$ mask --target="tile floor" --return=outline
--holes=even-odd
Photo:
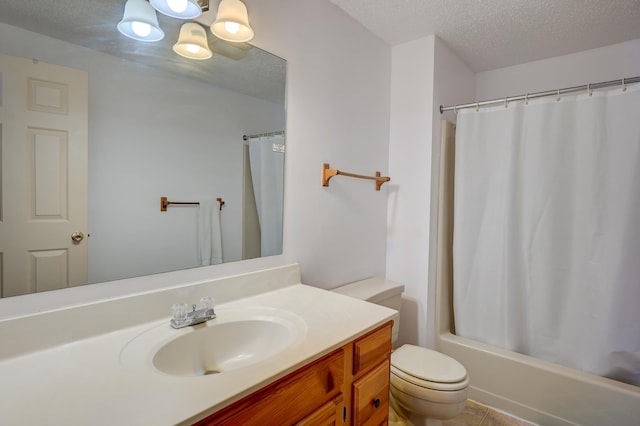
[[[443,421],[443,426],[535,426],[535,424],[527,422],[518,418],[513,417],[471,400],[468,400],[464,410],[457,416],[453,419]]]

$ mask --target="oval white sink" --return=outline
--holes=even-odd
[[[170,327],[168,319],[145,330],[139,335],[126,344],[120,353],[120,361],[125,367],[152,369],[169,375],[193,377],[214,375],[249,367],[272,358],[302,340],[306,331],[306,325],[302,319],[295,314],[277,309],[261,307],[217,308],[217,318],[201,324],[176,330]]]
[[[204,326],[196,326],[189,332],[171,341],[158,350],[153,358],[153,363],[156,368],[164,373],[176,375],[204,375],[215,374],[245,367],[267,359],[280,352],[292,342],[294,337],[292,330],[280,323],[258,319],[228,322],[216,324],[214,319]]]

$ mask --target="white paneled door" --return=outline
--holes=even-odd
[[[87,283],[87,203],[88,73],[84,71],[6,55],[0,55],[0,137],[1,159],[0,243],[1,296],[5,297],[76,286]]]

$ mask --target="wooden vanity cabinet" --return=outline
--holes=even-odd
[[[213,425],[240,425],[244,426],[287,425],[299,425],[308,426],[379,425],[387,423],[389,406],[389,376],[391,345],[391,333],[392,321],[382,326],[242,399],[198,422],[196,426]]]
[[[388,423],[389,403],[390,357],[392,347],[391,332],[391,322],[356,340],[353,344],[354,351],[353,355],[352,384],[352,425],[379,425]]]

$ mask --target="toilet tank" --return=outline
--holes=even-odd
[[[392,340],[395,348],[398,336],[400,317],[399,313],[401,305],[401,295],[404,290],[404,285],[381,277],[373,277],[367,279],[351,283],[335,288],[332,291],[348,296],[363,300],[396,310],[398,313],[393,319],[394,323],[392,331]]]

